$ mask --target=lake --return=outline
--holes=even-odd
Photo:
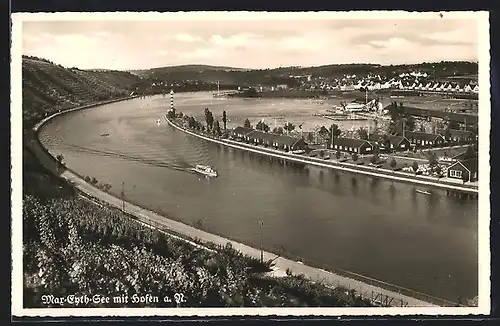
[[[260,221],[264,222],[264,249],[276,252],[281,249],[286,252],[320,264],[339,268],[449,300],[474,297],[478,290],[478,250],[477,245],[478,201],[447,196],[445,190],[432,189],[432,195],[417,194],[412,185],[309,166],[301,168],[270,161],[267,157],[213,144],[185,134],[167,125],[163,117],[170,104],[169,95],[130,100],[81,111],[57,117],[42,129],[40,139],[53,155],[63,154],[68,167],[78,173],[112,185],[111,192],[119,197],[123,183],[127,200],[171,216],[180,221],[258,248],[260,244]],[[304,130],[310,130],[316,125],[330,125],[331,121],[314,115],[344,99],[321,102],[317,100],[273,100],[215,99],[208,93],[182,93],[175,95],[175,109],[203,120],[204,108],[209,108],[218,120],[226,109],[230,127],[241,124],[247,117],[254,123],[262,119],[272,127],[289,122],[303,125]],[[219,178],[205,179],[187,170],[197,163],[214,166],[219,174]],[[371,121],[338,122],[343,129],[370,125]]]

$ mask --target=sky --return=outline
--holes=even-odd
[[[22,25],[22,44],[23,54],[45,58],[67,67],[77,67],[81,69],[103,69],[130,70],[189,64],[201,64],[253,69],[272,68],[283,66],[312,66],[349,63],[398,64],[459,60],[478,61],[478,24],[476,18],[441,17],[437,15],[423,19],[385,19],[375,18],[353,19],[329,18],[313,19],[310,15],[301,19],[260,18],[256,16],[250,19],[217,19],[212,15],[210,19],[144,20],[81,20],[24,21]]]

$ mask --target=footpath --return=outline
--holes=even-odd
[[[400,288],[394,292],[378,286],[359,281],[355,279],[335,274],[325,270],[305,265],[301,262],[279,257],[276,254],[264,251],[263,255],[264,261],[274,260],[274,274],[284,275],[287,269],[294,274],[302,274],[315,282],[319,282],[331,286],[342,286],[348,289],[353,290],[367,299],[395,307],[428,307],[449,306],[453,303],[440,299],[431,297],[421,293],[417,293],[423,300],[417,299],[408,295],[401,294],[412,290]],[[197,239],[202,242],[222,245],[231,244],[233,248],[249,256],[260,259],[261,251],[243,244],[195,228],[190,226],[167,218],[156,213],[125,201],[124,211],[138,219],[139,221],[156,228],[169,230],[175,235],[183,235],[190,239]],[[122,199],[113,196],[87,183],[78,175],[69,169],[65,168],[59,175],[85,194],[111,206],[121,209],[123,204]],[[34,127],[33,131],[25,134],[28,145],[39,160],[41,164],[56,174],[56,161],[40,143],[37,134],[40,128],[53,117],[63,113],[61,112],[48,117]],[[373,279],[373,284],[383,283]],[[396,286],[388,284],[389,286],[396,287]]]

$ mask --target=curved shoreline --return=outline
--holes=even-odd
[[[277,151],[269,149],[263,149],[255,146],[226,139],[220,140],[205,136],[195,132],[188,130],[177,125],[165,116],[166,123],[181,131],[196,137],[222,145],[260,154],[283,159],[295,162],[309,164],[322,167],[359,174],[408,183],[418,184],[451,190],[477,194],[478,192],[478,188],[471,188],[458,185],[439,183],[434,182],[430,180],[425,180],[409,177],[404,173],[397,171],[392,172],[393,175],[368,171],[361,168],[359,166],[348,163],[332,162],[329,164],[309,158],[295,154]],[[369,167],[364,167],[364,169],[376,169]],[[403,175],[398,177],[396,174]]]
[[[295,274],[303,274],[313,280],[331,285],[343,286],[352,289],[357,289],[360,295],[368,293],[381,295],[385,298],[389,298],[393,307],[405,306],[410,307],[452,306],[454,303],[446,300],[377,280],[353,273],[349,273],[365,280],[363,281],[319,268],[305,265],[301,262],[279,257],[274,253],[263,251],[265,260],[275,259],[275,266],[282,271],[289,269]],[[237,251],[260,259],[260,250],[226,238],[200,230],[183,223],[173,220],[137,205],[125,201],[126,205],[125,213],[135,217],[139,223],[145,223],[160,231],[170,233],[191,243],[190,239],[197,239],[204,243],[208,242],[221,245],[231,244]],[[98,200],[118,209],[122,208],[122,200],[89,184],[79,175],[65,166],[65,171],[59,175],[85,195]],[[39,130],[52,119],[58,116],[75,111],[135,98],[136,97],[128,97],[79,107],[55,113],[45,118],[33,127],[35,142],[32,142],[34,153],[42,165],[44,160],[48,158],[53,162],[57,161],[40,142],[38,136]],[[393,288],[392,292],[386,288]]]

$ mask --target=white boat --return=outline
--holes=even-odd
[[[209,166],[203,165],[196,165],[192,170],[198,173],[202,174],[206,176],[213,177],[217,177],[217,172]]]
[[[419,193],[428,195],[432,194],[430,192],[423,190],[421,190],[417,189],[416,192]]]

